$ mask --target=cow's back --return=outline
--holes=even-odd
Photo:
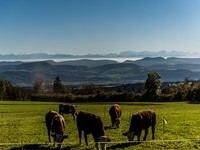
[[[52,125],[52,131],[58,134],[63,134],[64,133],[65,125],[65,120],[62,115],[56,114],[58,115],[56,115],[53,117],[51,125]]]
[[[120,118],[121,116],[121,109],[119,105],[117,104],[115,104],[111,106],[109,110],[109,113],[111,117],[116,118]]]
[[[55,115],[57,115],[59,114],[55,111],[50,111],[45,115],[45,119],[47,128],[50,128],[51,126],[52,120]]]
[[[60,104],[59,107],[59,114],[63,115],[64,114],[72,114],[75,120],[76,111],[77,113],[76,106],[75,105],[65,104]]]
[[[141,130],[149,128],[151,126],[155,126],[156,122],[156,114],[154,110],[145,110],[143,111],[137,112],[136,114],[132,115],[131,126],[130,125],[130,130],[134,129]]]
[[[148,128],[153,125],[154,127],[156,123],[156,114],[154,110],[147,110],[142,112],[141,113],[141,114],[143,118],[143,125],[145,129]]]
[[[78,130],[80,130],[85,131],[83,132],[90,134],[88,133],[92,133],[92,134],[96,132],[100,132],[97,134],[101,134],[104,135],[103,123],[102,122],[101,118],[93,114],[84,112],[79,112],[77,115],[77,126]]]
[[[66,113],[64,114],[69,114],[70,112],[71,106],[67,104],[60,104],[59,107],[59,113],[61,114]]]

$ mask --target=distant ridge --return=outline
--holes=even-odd
[[[82,59],[78,60],[73,60],[58,62],[51,61],[48,63],[53,64],[61,65],[63,64],[67,65],[80,66],[80,65],[82,66],[93,67],[105,65],[112,64],[116,64],[119,62],[112,60],[95,60],[85,59]]]
[[[162,50],[157,52],[147,51],[143,51],[139,52],[133,51],[123,51],[118,54],[117,53],[99,54],[91,54],[81,55],[63,54],[50,54],[44,53],[26,54],[10,54],[0,55],[0,60],[20,60],[37,59],[47,59],[51,60],[55,59],[74,58],[128,58],[135,57],[139,58],[150,57],[171,57],[176,56],[174,57],[195,56],[199,55],[187,52],[170,51],[166,51]]]

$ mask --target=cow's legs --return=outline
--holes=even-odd
[[[112,128],[114,125],[114,120],[112,116],[111,118]]]
[[[148,131],[148,129],[145,129],[145,134],[143,139],[145,142],[147,137]]]
[[[79,145],[81,145],[82,132],[83,131],[79,130]]]
[[[72,114],[73,118],[74,122],[75,120],[75,114]]]
[[[154,136],[155,132],[155,126],[153,124],[152,129],[152,140],[156,139],[155,138],[155,134]]]
[[[57,149],[61,149],[61,143],[60,143],[58,144],[57,145]]]
[[[138,141],[139,142],[140,142],[141,132],[140,130],[137,135]]]
[[[99,146],[98,142],[95,142],[95,147],[97,150],[101,150]]]
[[[87,134],[85,132],[84,135],[86,145],[88,145]]]
[[[93,137],[95,142],[95,147],[97,150],[101,150],[101,149],[98,142],[99,142],[99,141],[96,135],[92,134]]]
[[[51,132],[49,128],[48,130],[48,136],[49,142],[51,142],[51,138],[50,133]]]

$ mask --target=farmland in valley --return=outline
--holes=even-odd
[[[127,150],[136,149],[200,149],[200,104],[190,104],[186,102],[176,102],[174,103],[119,103],[122,109],[122,120],[119,129],[106,128],[105,134],[111,138],[111,142],[107,144],[107,149],[123,149]],[[50,110],[58,111],[58,107],[59,103],[37,102],[20,102],[0,101],[0,119],[1,117],[0,126],[0,149],[11,149],[15,150],[26,149],[54,149],[53,142],[49,143],[44,119],[46,113]],[[148,142],[142,142],[138,144],[133,143],[131,144],[127,143],[127,138],[121,135],[128,130],[131,117],[131,114],[143,109],[154,109],[157,114],[157,120],[155,140],[151,141],[151,131],[150,129],[147,138]],[[66,122],[66,127],[65,134],[70,136],[69,138],[64,140],[64,144],[62,149],[76,149],[74,150],[94,149],[94,142],[91,135],[88,136],[89,146],[86,146],[83,137],[81,146],[77,145],[79,144],[78,134],[76,126],[76,122],[74,122],[71,115],[64,115]],[[114,103],[76,103],[78,111],[84,111],[93,113],[101,117],[105,127],[111,126],[110,117],[108,113],[108,109]],[[163,124],[163,116],[166,120],[168,124]]]

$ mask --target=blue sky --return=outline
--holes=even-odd
[[[182,52],[198,52],[200,48],[200,0],[0,0],[0,54],[8,54],[12,53],[16,54],[25,53],[48,53],[53,54],[57,53],[72,54],[89,54],[87,53],[97,54],[118,53],[122,51],[136,51],[136,52],[149,50],[150,51],[158,51],[162,50],[171,51],[175,50]]]

